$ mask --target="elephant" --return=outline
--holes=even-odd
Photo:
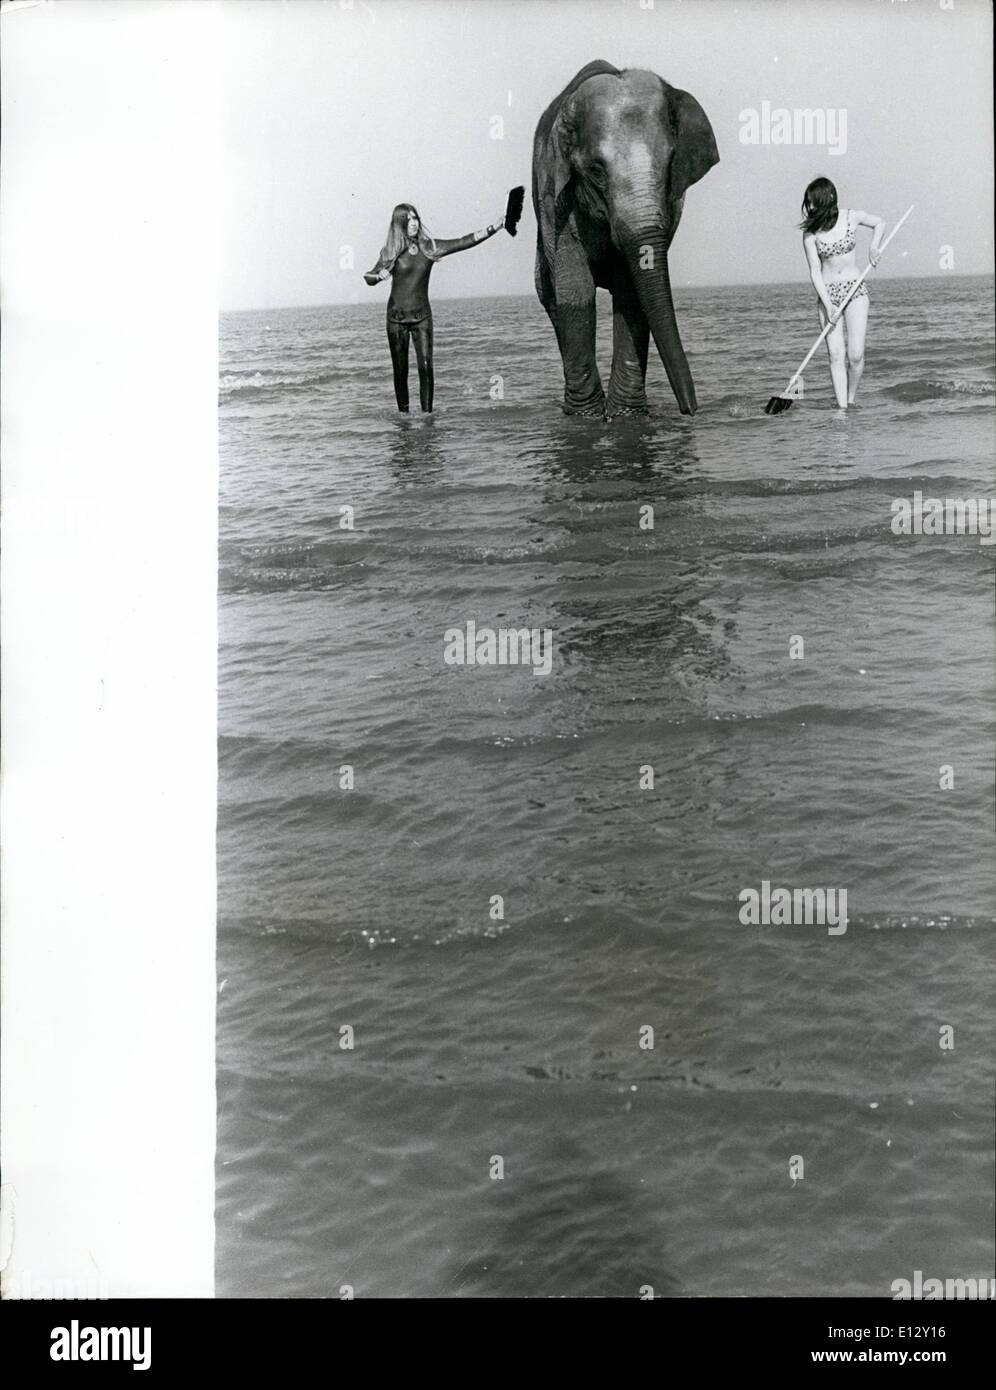
[[[645,381],[650,333],[654,339],[681,412],[692,415],[697,407],[694,385],[678,331],[669,278],[668,251],[681,216],[686,190],[720,160],[713,131],[698,101],[646,69],[621,70],[600,59],[584,66],[541,116],[534,139],[532,195],[537,224],[536,290],[554,326],[564,370],[564,409],[567,414],[608,416],[646,411]],[[596,286],[611,291],[613,302],[613,358],[607,399],[595,362]]]

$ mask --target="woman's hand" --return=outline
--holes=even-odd
[[[868,257],[869,263],[872,268],[876,268],[881,258],[881,250],[870,246]]]

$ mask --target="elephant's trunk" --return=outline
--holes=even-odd
[[[667,253],[669,239],[662,230],[656,228],[645,235],[637,235],[627,238],[625,254],[637,293],[680,410],[684,414],[694,414],[697,408],[694,385],[679,334],[670,284]]]

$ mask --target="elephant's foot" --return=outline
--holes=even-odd
[[[607,401],[607,413],[609,417],[634,414],[647,414],[648,408],[643,374],[636,370],[626,370],[615,362],[609,383]]]
[[[569,393],[565,393],[563,405],[563,410],[565,414],[573,416],[586,416],[604,418],[606,411],[605,396],[600,389],[596,396],[580,400],[571,397]]]
[[[645,395],[634,397],[630,396],[622,398],[614,397],[610,392],[606,407],[606,417],[611,418],[622,416],[647,415],[649,410]]]
[[[604,420],[606,417],[606,404],[602,403],[598,406],[573,406],[565,400],[564,405],[564,412],[565,416],[589,416],[598,420]]]

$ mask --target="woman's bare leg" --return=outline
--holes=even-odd
[[[844,312],[847,340],[848,404],[853,404],[862,376],[864,365],[864,349],[870,303],[868,295],[858,295],[850,301]]]
[[[825,339],[829,358],[831,377],[837,404],[840,408],[847,408],[847,367],[844,328],[844,319],[842,315]],[[827,324],[827,315],[821,302],[819,309],[821,328]]]

